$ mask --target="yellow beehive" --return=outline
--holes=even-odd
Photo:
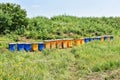
[[[104,37],[101,37],[100,40],[101,41],[103,42],[104,41]]]
[[[75,39],[74,41],[74,45],[77,46],[81,45],[80,44],[80,39]]]
[[[45,40],[44,43],[46,49],[50,49],[50,41],[49,40]]]
[[[38,43],[32,43],[32,50],[34,51],[38,51]]]
[[[107,38],[109,42],[110,40],[110,36],[106,36],[109,38]]]

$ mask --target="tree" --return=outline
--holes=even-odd
[[[28,24],[28,20],[26,16],[27,16],[26,11],[23,9],[21,9],[20,5],[11,3],[0,3],[0,33],[5,33],[3,34],[10,32],[15,32],[13,31],[24,29]]]

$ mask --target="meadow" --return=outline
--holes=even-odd
[[[78,46],[74,46],[73,48],[63,49],[46,49],[41,52],[40,51],[32,52],[19,51],[11,52],[7,49],[6,49],[8,45],[7,42],[10,41],[10,40],[4,37],[2,38],[1,36],[1,42],[3,39],[6,40],[6,45],[5,43],[1,43],[0,46],[0,80],[86,80],[86,78],[85,77],[89,75],[97,72],[98,73],[117,70],[119,71],[120,67],[120,46],[119,48],[120,42],[119,37],[114,37],[116,38],[112,41],[103,41],[105,42],[97,41],[93,41],[87,44],[82,45]],[[116,79],[116,76],[117,75],[119,76],[120,74],[120,73],[117,73],[116,75],[110,75],[113,77],[107,76],[109,75],[102,76],[102,79],[100,80],[111,80]],[[117,79],[119,80],[119,77]],[[94,74],[93,77],[95,76]]]

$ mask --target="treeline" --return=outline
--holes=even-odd
[[[92,36],[109,35],[119,35],[120,33],[120,17],[79,17],[66,15],[62,15],[51,17],[50,19],[46,17],[39,16],[32,18],[27,18],[27,15],[25,10],[23,9],[21,9],[20,5],[15,4],[11,3],[1,3],[0,6],[0,34],[14,34],[22,36],[25,36],[26,38],[43,39],[50,39],[63,38],[67,38],[72,37],[70,38],[87,37]]]

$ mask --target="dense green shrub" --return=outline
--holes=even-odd
[[[0,3],[0,33],[4,33],[4,34],[12,32],[17,30],[18,35],[19,34],[24,34],[21,32],[25,31],[22,29],[26,29],[24,28],[28,25],[28,21],[26,17],[27,15],[25,10],[23,9],[21,9],[20,5],[15,4],[11,3]],[[20,28],[20,32],[19,30]]]

